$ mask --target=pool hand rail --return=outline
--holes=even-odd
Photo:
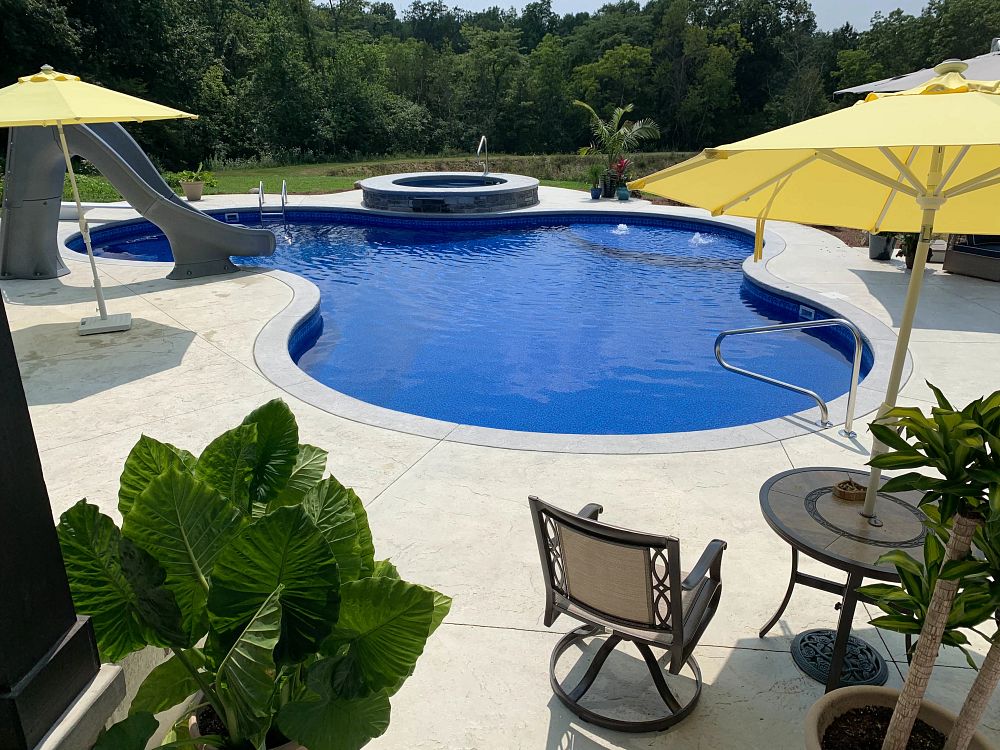
[[[834,326],[846,327],[852,334],[854,341],[854,351],[852,371],[844,429],[840,431],[840,435],[851,438],[857,437],[853,424],[862,355],[863,337],[857,326],[850,321],[842,318],[830,318],[817,320],[796,322],[723,331],[717,337],[715,343],[715,356],[720,365],[727,370],[807,396],[815,400],[820,410],[820,418],[819,425],[824,428],[833,426],[829,419],[829,411],[825,400],[814,391],[732,365],[724,359],[721,349],[723,340],[731,336],[756,334]]]
[[[282,180],[280,195],[280,207],[273,209],[266,208],[265,203],[264,181],[259,181],[258,193],[259,219],[262,226],[266,217],[276,217],[280,216],[282,222],[286,222],[287,188],[287,180]]]
[[[485,148],[485,160],[479,162],[483,167],[483,176],[485,177],[489,174],[488,159],[488,145],[486,136],[485,134],[481,136],[481,138],[476,152],[477,158]]]

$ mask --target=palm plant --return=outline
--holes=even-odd
[[[929,416],[916,407],[896,407],[871,426],[873,435],[891,450],[873,458],[868,464],[883,469],[933,468],[939,476],[910,472],[889,480],[882,488],[887,492],[918,490],[924,492],[920,505],[936,504],[935,518],[939,528],[949,529],[944,554],[930,566],[930,597],[925,606],[920,636],[913,651],[909,669],[884,741],[883,750],[905,750],[939,650],[948,629],[948,622],[964,573],[958,572],[957,561],[965,562],[969,556],[973,538],[991,512],[1000,511],[1000,390],[957,411],[938,389],[928,383],[937,401]]]
[[[590,125],[594,139],[591,145],[580,148],[579,153],[584,156],[598,154],[603,155],[607,160],[607,171],[612,172],[616,161],[639,147],[643,142],[659,138],[660,132],[657,124],[651,119],[632,121],[624,118],[635,109],[631,103],[621,107],[616,107],[609,118],[605,120],[588,104],[576,99],[573,104],[580,107],[589,113],[591,121]]]

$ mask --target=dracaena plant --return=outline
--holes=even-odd
[[[1000,391],[976,400],[961,409],[954,408],[941,391],[928,383],[938,402],[927,415],[915,407],[896,407],[871,426],[874,436],[887,450],[874,456],[868,464],[883,469],[930,469],[932,474],[909,472],[888,480],[882,489],[887,492],[917,490],[923,492],[921,502],[939,533],[947,529],[947,542],[940,553],[932,541],[932,554],[922,574],[911,568],[907,574],[913,578],[904,593],[913,599],[908,606],[919,606],[920,636],[912,653],[909,670],[888,728],[883,750],[905,750],[939,649],[947,634],[956,598],[966,574],[973,538],[989,515],[1000,510]],[[900,566],[901,578],[908,565],[900,556],[890,553],[888,560]],[[922,576],[924,590],[917,590],[917,578]],[[888,616],[901,615],[892,611]]]
[[[221,720],[226,733],[198,738],[200,744],[255,750],[291,739],[313,750],[355,750],[385,731],[389,720],[389,699],[412,672],[427,640],[447,613],[451,600],[431,589],[402,580],[392,563],[377,560],[366,514],[359,496],[325,473],[327,452],[298,442],[297,422],[285,403],[275,399],[249,414],[241,424],[214,439],[199,456],[144,435],[131,451],[122,472],[118,499],[121,527],[84,499],[61,516],[58,533],[77,612],[91,616],[103,660],[116,661],[148,645],[166,647],[173,655],[149,674],[132,701],[127,719],[111,728],[97,746],[103,750],[142,750],[157,727],[153,714],[184,703],[198,692]],[[179,724],[170,747],[193,744]]]
[[[1000,598],[1000,514],[991,512],[987,520],[975,532],[973,545],[981,553],[958,560],[945,561],[945,550],[950,537],[948,526],[942,522],[936,506],[926,506],[924,511],[928,518],[928,533],[925,539],[922,563],[899,550],[882,555],[880,562],[894,564],[900,579],[900,585],[877,584],[861,587],[859,592],[872,598],[885,614],[870,621],[872,625],[910,636],[919,636],[926,622],[933,592],[939,578],[957,582],[958,587],[947,617],[941,643],[961,650],[970,666],[979,671],[947,740],[944,750],[966,750],[1000,677],[1000,631],[991,635],[977,629],[986,622],[995,622]],[[969,641],[963,629],[974,631],[991,644],[982,668],[978,668],[967,648]],[[915,643],[910,646],[908,657],[915,651]]]

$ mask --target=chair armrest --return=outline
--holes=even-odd
[[[604,508],[600,505],[595,503],[590,503],[585,506],[579,511],[577,515],[592,520],[597,520],[599,514],[603,512]]]
[[[682,583],[682,589],[689,590],[694,588],[710,573],[713,580],[721,580],[721,560],[723,551],[727,548],[726,542],[716,539],[708,544],[697,563]]]

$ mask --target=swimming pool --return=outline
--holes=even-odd
[[[316,283],[321,292],[319,315],[300,328],[290,343],[291,355],[308,375],[343,394],[389,409],[461,424],[531,432],[618,435],[682,432],[748,424],[791,414],[814,406],[808,398],[726,372],[714,361],[714,337],[722,330],[799,319],[800,305],[744,280],[740,265],[753,248],[749,235],[718,225],[648,217],[587,214],[448,220],[388,217],[336,211],[290,211],[288,226],[274,226],[279,245],[274,257],[244,260],[297,273]],[[829,401],[846,392],[850,376],[849,340],[834,328],[812,334],[788,333],[726,342],[726,357],[734,364],[812,388]],[[169,261],[169,245],[150,223],[139,222],[93,230],[96,253],[103,257]],[[871,354],[866,346],[862,374],[871,368]]]

